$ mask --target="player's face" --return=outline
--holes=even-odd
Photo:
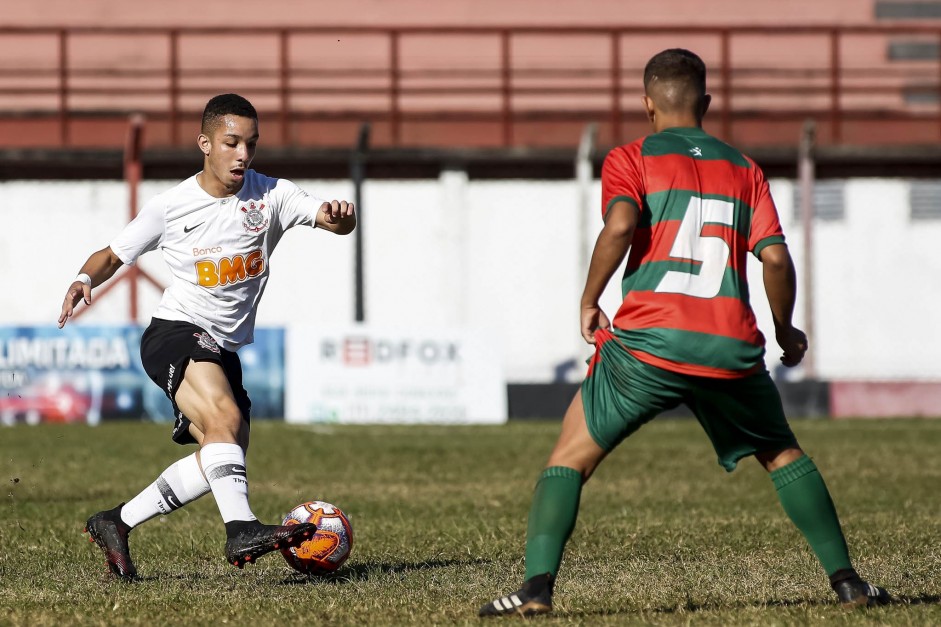
[[[256,119],[233,115],[225,115],[209,137],[201,135],[199,139],[200,146],[205,156],[204,171],[210,178],[209,184],[214,187],[218,186],[220,192],[232,194],[240,189],[244,180],[245,172],[249,167],[254,156],[259,135]]]

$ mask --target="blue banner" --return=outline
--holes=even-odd
[[[129,419],[173,420],[172,408],[162,389],[153,383],[143,370],[140,359],[140,338],[144,328],[134,325],[102,326],[71,325],[62,329],[52,326],[0,326],[0,424],[54,422],[96,424],[102,420]],[[281,418],[284,414],[284,330],[279,328],[260,328],[255,330],[255,343],[238,350],[244,373],[243,383],[252,399],[252,418]]]

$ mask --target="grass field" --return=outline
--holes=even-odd
[[[166,425],[120,424],[95,428],[51,426],[0,428],[0,476],[4,484],[0,520],[0,624],[29,625],[112,624],[171,625],[248,624],[481,624],[475,610],[494,596],[513,590],[521,579],[525,523],[533,483],[557,434],[558,423],[521,423],[500,427],[302,427],[256,422],[249,459],[252,508],[264,521],[273,521],[298,502],[316,498],[336,503],[350,514],[355,532],[354,555],[336,578],[309,581],[294,575],[276,553],[241,572],[224,562],[222,523],[211,496],[136,529],[130,540],[143,582],[127,585],[107,580],[100,552],[81,533],[85,517],[135,494],[185,451],[170,442]],[[795,421],[794,427],[804,447],[814,456],[835,497],[859,571],[896,594],[899,604],[858,613],[840,610],[813,556],[781,510],[768,477],[749,459],[732,475],[721,470],[704,435],[693,421],[666,420],[650,424],[613,454],[584,489],[581,514],[557,586],[555,617],[539,619],[539,624],[796,625],[819,624],[941,625],[941,421]]]

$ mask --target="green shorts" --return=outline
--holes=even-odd
[[[595,442],[606,451],[611,451],[624,439],[662,412],[684,404],[690,408],[709,437],[718,456],[718,462],[729,472],[735,469],[737,462],[744,457],[767,451],[774,451],[797,446],[797,442],[786,420],[778,391],[767,371],[735,379],[720,379],[679,374],[644,363],[631,355],[621,343],[608,332],[602,331],[596,334],[598,341],[590,370],[581,388],[588,430]]]

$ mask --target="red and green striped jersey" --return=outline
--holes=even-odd
[[[738,378],[764,369],[764,340],[751,309],[746,274],[747,252],[758,255],[765,246],[784,242],[784,237],[764,173],[751,159],[702,130],[701,128],[671,128],[610,151],[602,169],[603,214],[618,200],[633,204],[640,213],[622,283],[623,302],[613,321],[614,332],[631,353],[646,363],[679,373],[718,378]]]

